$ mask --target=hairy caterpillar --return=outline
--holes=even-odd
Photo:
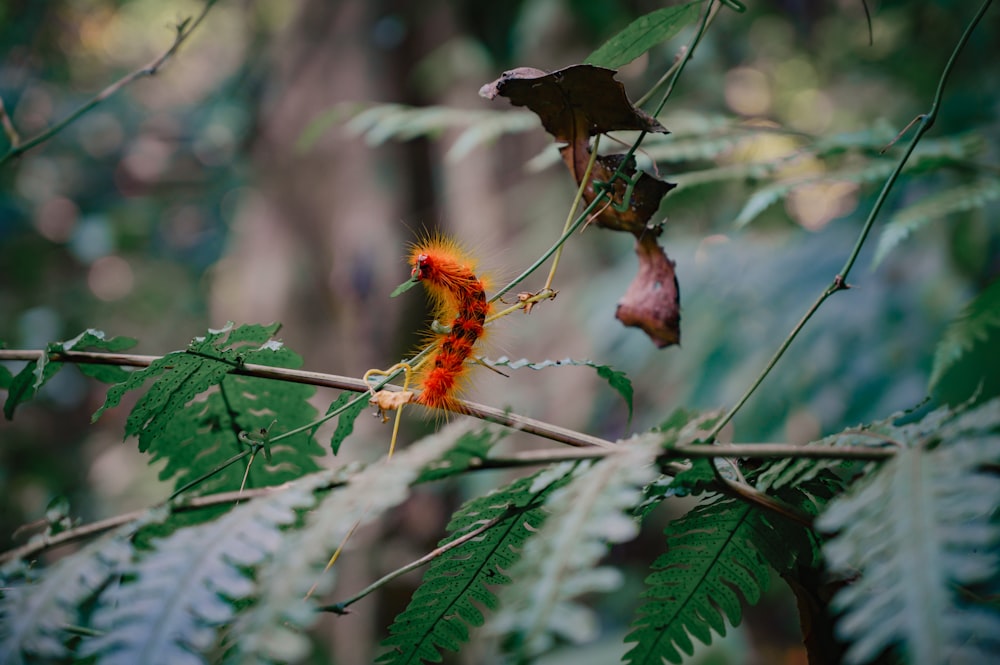
[[[434,349],[422,366],[417,376],[421,391],[415,401],[430,407],[459,411],[454,397],[467,370],[466,363],[472,353],[474,346],[484,335],[484,324],[491,307],[486,297],[484,280],[476,276],[476,263],[458,243],[445,237],[436,236],[412,245],[408,263],[412,266],[411,283],[421,282],[432,299],[434,319],[442,326],[448,326],[445,332],[435,333],[432,338]]]

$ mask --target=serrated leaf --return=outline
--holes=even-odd
[[[281,490],[237,507],[213,522],[177,530],[167,538],[151,542],[154,549],[120,571],[126,581],[110,587],[101,595],[92,619],[92,627],[103,634],[83,641],[79,653],[84,656],[95,656],[102,665],[209,663],[208,654],[217,641],[219,628],[228,624],[237,615],[234,602],[254,596],[254,585],[246,571],[260,564],[276,550],[287,535],[284,529],[295,521],[300,510],[311,508],[315,503],[314,490],[330,483],[331,472],[322,472],[302,479]]]
[[[309,513],[302,529],[284,535],[282,543],[256,575],[258,582],[256,603],[239,616],[233,630],[240,638],[224,662],[241,664],[295,661],[307,653],[309,643],[303,632],[319,618],[315,599],[331,586],[336,567],[324,574],[324,568],[334,551],[341,547],[355,527],[369,522],[406,499],[420,469],[441,456],[473,425],[468,421],[459,421],[413,444],[390,459],[373,464],[351,478],[347,484],[333,491]]]
[[[1000,378],[997,374],[998,365],[997,343],[1000,338],[1000,280],[996,280],[988,286],[967,305],[962,312],[948,327],[935,349],[933,365],[927,389],[934,394],[946,387],[950,403],[959,403],[977,392],[986,397],[996,395]],[[946,378],[953,375],[952,385],[946,385]]]
[[[0,604],[0,660],[9,665],[67,659],[73,654],[67,644],[72,636],[67,630],[68,626],[79,625],[79,609],[106,584],[110,576],[121,568],[134,555],[130,539],[141,526],[157,522],[167,515],[165,510],[149,512],[141,518],[120,528],[62,559],[42,575],[39,581],[27,584],[15,584],[4,578],[4,594]]]
[[[823,548],[830,570],[853,581],[835,594],[831,607],[843,613],[836,626],[840,638],[851,643],[845,655],[846,663],[866,663],[888,648],[901,650],[908,664],[928,665],[945,662],[988,662],[1000,646],[1000,617],[987,601],[962,592],[960,588],[997,579],[996,545],[1000,542],[1000,529],[994,517],[1000,498],[1000,486],[994,473],[982,468],[1000,463],[1000,400],[994,400],[944,424],[918,445],[901,448],[895,457],[830,504],[816,523],[820,530],[836,534]]]
[[[185,351],[172,352],[152,362],[148,367],[132,372],[125,382],[112,386],[94,419],[118,404],[126,392],[139,388],[152,378],[153,382],[136,403],[126,421],[125,436],[138,436],[139,450],[151,454],[151,462],[167,460],[159,475],[163,479],[175,478],[177,488],[212,471],[219,471],[200,485],[199,490],[235,490],[242,486],[257,487],[279,484],[320,469],[316,460],[324,452],[309,432],[302,432],[270,447],[272,462],[257,457],[247,473],[247,463],[223,467],[227,460],[246,450],[246,443],[240,440],[240,432],[256,433],[266,430],[270,439],[315,419],[317,413],[308,401],[316,390],[310,386],[234,374],[243,363],[295,368],[301,365],[301,357],[270,338],[279,326],[246,325],[234,328],[232,324],[195,339]]]
[[[742,602],[756,604],[769,583],[770,575],[755,542],[770,535],[754,533],[763,524],[749,506],[735,499],[714,496],[703,501],[682,518],[671,523],[666,530],[668,550],[653,563],[653,572],[646,579],[647,591],[642,595],[649,600],[640,608],[626,641],[637,643],[623,658],[630,664],[682,663],[682,653],[693,654],[692,637],[706,644],[711,644],[712,632],[725,636],[725,618],[735,627],[742,619]]]
[[[481,609],[497,609],[498,601],[491,587],[511,583],[506,571],[520,559],[522,544],[542,526],[547,514],[541,505],[548,495],[568,481],[572,465],[557,465],[466,503],[455,513],[447,528],[451,534],[440,542],[442,546],[492,520],[497,522],[483,534],[458,546],[432,563],[406,609],[396,617],[389,629],[390,635],[381,644],[391,649],[377,659],[378,663],[397,665],[441,661],[441,649],[456,651],[469,639],[469,627],[481,626],[485,619]]]
[[[872,263],[873,268],[877,267],[888,254],[911,235],[935,220],[941,220],[951,214],[981,207],[1000,198],[1000,180],[990,179],[962,185],[939,192],[901,210],[892,216],[884,227],[880,236]]]
[[[4,412],[7,419],[11,420],[17,406],[33,398],[41,388],[46,383],[62,368],[65,363],[51,360],[52,355],[67,351],[94,350],[112,352],[119,352],[135,345],[137,340],[125,337],[106,338],[104,331],[89,328],[71,340],[49,344],[37,361],[31,361],[15,376],[9,382],[7,399],[4,406]],[[124,376],[127,372],[117,367],[82,362],[78,367],[83,373],[103,381]]]
[[[595,369],[600,377],[624,399],[628,409],[628,419],[630,423],[633,413],[633,386],[627,375],[623,372],[606,365],[601,365],[590,360],[566,358],[559,360],[546,360],[539,362],[532,362],[524,358],[514,361],[505,356],[494,360],[483,360],[489,367],[504,367],[514,370],[525,368],[536,370],[541,370],[549,367],[570,366],[587,366]]]
[[[638,521],[629,514],[642,495],[642,488],[658,474],[653,462],[659,451],[659,439],[653,434],[621,443],[619,454],[611,455],[592,465],[579,465],[570,482],[552,493],[545,502],[545,509],[549,514],[543,529],[525,544],[520,560],[509,569],[508,574],[514,582],[500,593],[502,610],[492,623],[491,630],[506,635],[505,642],[518,662],[527,662],[550,648],[557,637],[577,643],[593,639],[596,628],[590,611],[575,601],[582,593],[609,592],[621,584],[621,576],[616,569],[596,567],[612,544],[626,542],[638,535]]]
[[[654,46],[675,36],[680,30],[697,20],[702,1],[696,0],[687,4],[659,9],[639,17],[588,56],[584,63],[611,68],[617,68],[631,62]]]

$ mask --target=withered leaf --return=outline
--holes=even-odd
[[[538,69],[527,67],[516,68],[503,73],[498,79],[481,87],[479,95],[491,100],[498,96],[507,97],[513,105],[526,107],[539,116],[545,129],[558,140],[572,144],[588,140],[591,136],[617,130],[631,130],[664,133],[669,133],[657,120],[630,104],[623,85],[614,78],[616,70],[590,65],[577,64],[548,73]]]
[[[622,175],[636,182],[630,194],[628,206],[622,206],[628,187],[627,181],[616,179],[611,186],[612,205],[602,207],[596,219],[596,225],[613,230],[630,232],[638,237],[647,232],[647,224],[658,209],[662,198],[677,185],[664,181],[643,172],[637,172],[634,158],[630,158],[622,170]],[[625,157],[621,154],[599,155],[592,169],[591,180],[584,191],[584,199],[588,204],[596,198],[595,182],[609,182]],[[562,156],[579,184],[586,172],[587,160],[583,160],[567,146],[561,149]]]
[[[480,89],[479,94],[489,99],[504,95],[516,106],[524,106],[538,115],[546,131],[565,144],[559,151],[578,185],[583,181],[591,155],[590,138],[595,135],[621,130],[669,133],[657,120],[631,104],[621,83],[614,79],[615,70],[589,65],[574,65],[549,73],[528,66],[511,70]],[[611,200],[599,208],[596,219],[599,226],[613,230],[630,232],[637,237],[636,251],[640,262],[638,274],[619,303],[616,315],[625,325],[641,327],[660,348],[680,342],[679,290],[672,263],[656,241],[657,231],[647,228],[663,197],[676,186],[637,170],[634,158],[623,164],[625,155],[598,155],[584,193],[585,200],[591,204],[600,192],[598,183],[611,183]]]
[[[616,316],[625,326],[639,327],[647,334],[658,348],[680,343],[680,321],[679,288],[674,269],[674,264],[659,245],[653,232],[637,238],[635,249],[639,260],[639,271],[617,305]]]

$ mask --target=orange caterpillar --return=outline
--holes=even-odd
[[[475,263],[457,243],[444,237],[437,236],[415,244],[411,249],[409,263],[412,267],[411,281],[423,283],[432,300],[434,317],[442,326],[450,322],[450,330],[433,336],[435,347],[430,356],[421,366],[418,376],[421,392],[415,401],[430,407],[459,411],[454,396],[466,370],[465,361],[471,356],[474,345],[484,336],[484,324],[491,307],[486,297],[484,281],[475,275]]]

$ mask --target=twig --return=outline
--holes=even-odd
[[[572,446],[582,446],[615,447],[612,442],[593,436],[475,402],[457,400],[461,413]],[[272,367],[248,363],[231,369],[233,374],[265,378],[363,393],[369,392],[370,388],[364,381],[350,377],[285,368]],[[154,356],[96,352],[66,351],[49,353],[49,361],[89,364],[106,364],[124,366],[145,367],[161,357]],[[39,360],[46,352],[42,350],[0,350],[0,360]],[[385,385],[386,390],[399,390],[399,386]]]
[[[489,520],[470,532],[433,550],[427,554],[387,574],[374,582],[347,600],[338,603],[322,606],[316,609],[323,612],[330,612],[343,615],[348,613],[346,608],[395,579],[428,563],[454,549],[479,536],[509,516],[510,509],[508,511],[494,518]]]
[[[33,137],[23,141],[14,141],[18,136],[12,124],[8,127],[9,118],[4,124],[4,128],[12,144],[7,153],[0,157],[0,166],[53,137],[92,109],[137,79],[156,75],[169,58],[175,53],[201,23],[217,0],[206,0],[204,7],[198,16],[181,21],[176,27],[176,34],[170,47],[147,65],[124,76],[106,87],[64,119]],[[1,114],[6,118],[6,113]]]
[[[706,440],[714,441],[718,434],[743,406],[762,383],[806,324],[824,302],[836,292],[850,288],[847,282],[847,278],[873,226],[874,222],[910,156],[923,136],[934,125],[943,96],[944,88],[956,61],[976,26],[993,0],[986,0],[966,28],[952,52],[942,72],[930,109],[921,116],[915,133],[892,173],[888,177],[866,220],[853,248],[840,271],[829,286],[824,290],[784,340],[764,368],[736,403],[713,427]]]
[[[0,563],[16,559],[24,559],[46,550],[105,532],[141,518],[152,509],[143,509],[117,515],[66,530],[50,536],[40,536],[22,546],[0,553]],[[245,499],[251,499],[267,495],[282,490],[285,485],[280,485],[239,491],[230,491],[178,500],[172,503],[171,510],[175,512],[184,512],[233,503]],[[334,482],[322,489],[331,489],[344,483]]]
[[[19,135],[13,124],[12,120],[9,115],[3,102],[2,98],[0,98],[0,125],[2,125],[4,132],[8,139],[12,148],[17,148],[20,144],[21,140]]]

